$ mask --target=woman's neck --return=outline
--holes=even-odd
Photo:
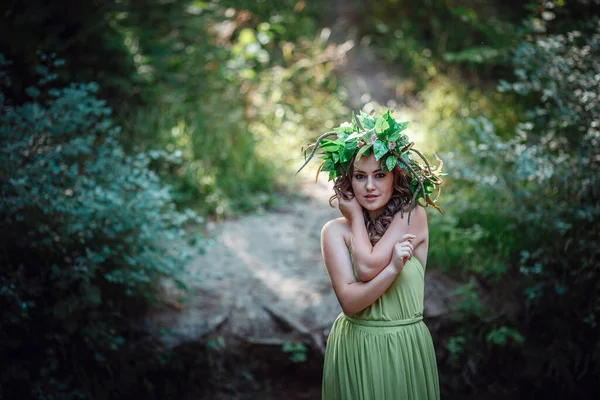
[[[368,211],[368,215],[371,220],[374,221],[378,218],[377,217],[383,213],[383,209],[378,209],[380,210]]]

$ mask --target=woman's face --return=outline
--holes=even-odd
[[[358,202],[364,209],[368,210],[372,217],[378,215],[392,197],[394,185],[394,172],[382,172],[380,162],[376,160],[374,155],[367,157],[362,157],[354,169],[351,179],[353,191]]]

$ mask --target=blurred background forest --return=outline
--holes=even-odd
[[[446,216],[431,214],[429,269],[436,269],[461,282],[450,328],[436,344],[451,355],[439,365],[443,398],[547,398],[596,399],[600,376],[600,264],[599,260],[600,96],[600,2],[596,0],[462,0],[379,0],[375,1],[309,0],[142,0],[44,1],[2,1],[0,17],[0,185],[1,189],[0,352],[0,399],[161,399],[212,398],[213,343],[202,343],[193,363],[165,348],[157,340],[126,322],[157,307],[162,297],[161,281],[169,279],[185,291],[186,283],[178,268],[203,249],[207,239],[197,233],[204,223],[272,207],[294,195],[299,180],[292,177],[302,160],[300,147],[349,117],[351,111],[395,108],[396,118],[407,117],[425,154],[439,153],[448,174],[440,203]],[[355,51],[388,70],[386,93],[367,87],[359,93],[343,80],[344,58]],[[249,389],[230,398],[254,398]]]

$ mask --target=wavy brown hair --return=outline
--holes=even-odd
[[[404,207],[409,204],[412,196],[409,186],[408,180],[404,172],[398,166],[392,171],[394,174],[394,186],[392,196],[384,208],[383,212],[373,221],[370,217],[368,211],[363,208],[363,214],[367,231],[372,245],[375,245],[382,237],[391,223],[397,212],[400,212],[403,218]],[[332,202],[340,197],[346,200],[348,200],[354,197],[351,180],[354,172],[354,157],[350,163],[347,175],[343,170],[341,176],[334,181],[334,189],[335,193],[329,200],[330,207],[334,207]]]

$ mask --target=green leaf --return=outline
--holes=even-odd
[[[388,123],[389,126],[387,130],[386,128],[386,132],[388,130],[391,132],[395,131],[397,126],[397,124],[395,120],[391,114],[392,110],[390,109],[388,109],[382,116]]]
[[[385,164],[388,171],[392,171],[395,167],[397,162],[397,158],[395,156],[391,155],[386,158]]]
[[[405,122],[400,123],[396,125],[396,128],[398,132],[401,132],[408,128],[409,121],[405,121]]]
[[[340,147],[338,151],[339,152],[334,154],[338,154],[339,159],[341,163],[347,162],[348,160],[346,156],[346,155],[344,147]]]
[[[510,343],[518,345],[522,345],[526,339],[516,330],[505,326],[501,326],[501,327],[490,332],[486,337],[486,341],[493,345],[503,346]]]
[[[386,143],[378,139],[378,140],[375,141],[374,146],[374,152],[376,160],[378,160],[382,158],[388,151],[388,147],[387,147]]]
[[[390,142],[395,142],[400,138],[401,134],[400,132],[395,132],[388,135],[387,140]]]
[[[351,121],[352,125],[352,131],[356,131],[355,132],[360,130],[356,121],[356,116],[353,112]]]
[[[346,147],[340,149],[340,155],[342,154],[342,149],[343,151],[343,157],[340,156],[340,161],[342,167],[347,174],[350,161],[355,152],[358,145],[358,143],[356,142],[349,142]]]
[[[361,109],[358,119],[364,128],[367,130],[373,129],[375,126],[375,120],[371,115],[364,113]]]
[[[292,352],[294,349],[294,347],[292,343],[290,342],[284,342],[282,346],[282,351],[285,352]]]
[[[390,126],[387,120],[382,116],[380,116],[377,120],[375,126],[375,130],[378,135],[378,136],[382,134],[388,129],[390,128]]]
[[[357,148],[358,144],[358,142],[350,142],[352,143],[348,143],[347,146],[344,147],[345,157],[348,161],[350,160]]]
[[[396,140],[398,149],[399,148],[401,148],[408,144],[409,142],[408,136],[405,134],[400,134],[400,135],[399,139]]]
[[[321,171],[330,171],[334,168],[334,164],[329,160],[324,163],[320,170]]]
[[[320,143],[319,147],[325,152],[337,152],[340,146],[341,145],[333,141],[326,139],[325,139]]]

